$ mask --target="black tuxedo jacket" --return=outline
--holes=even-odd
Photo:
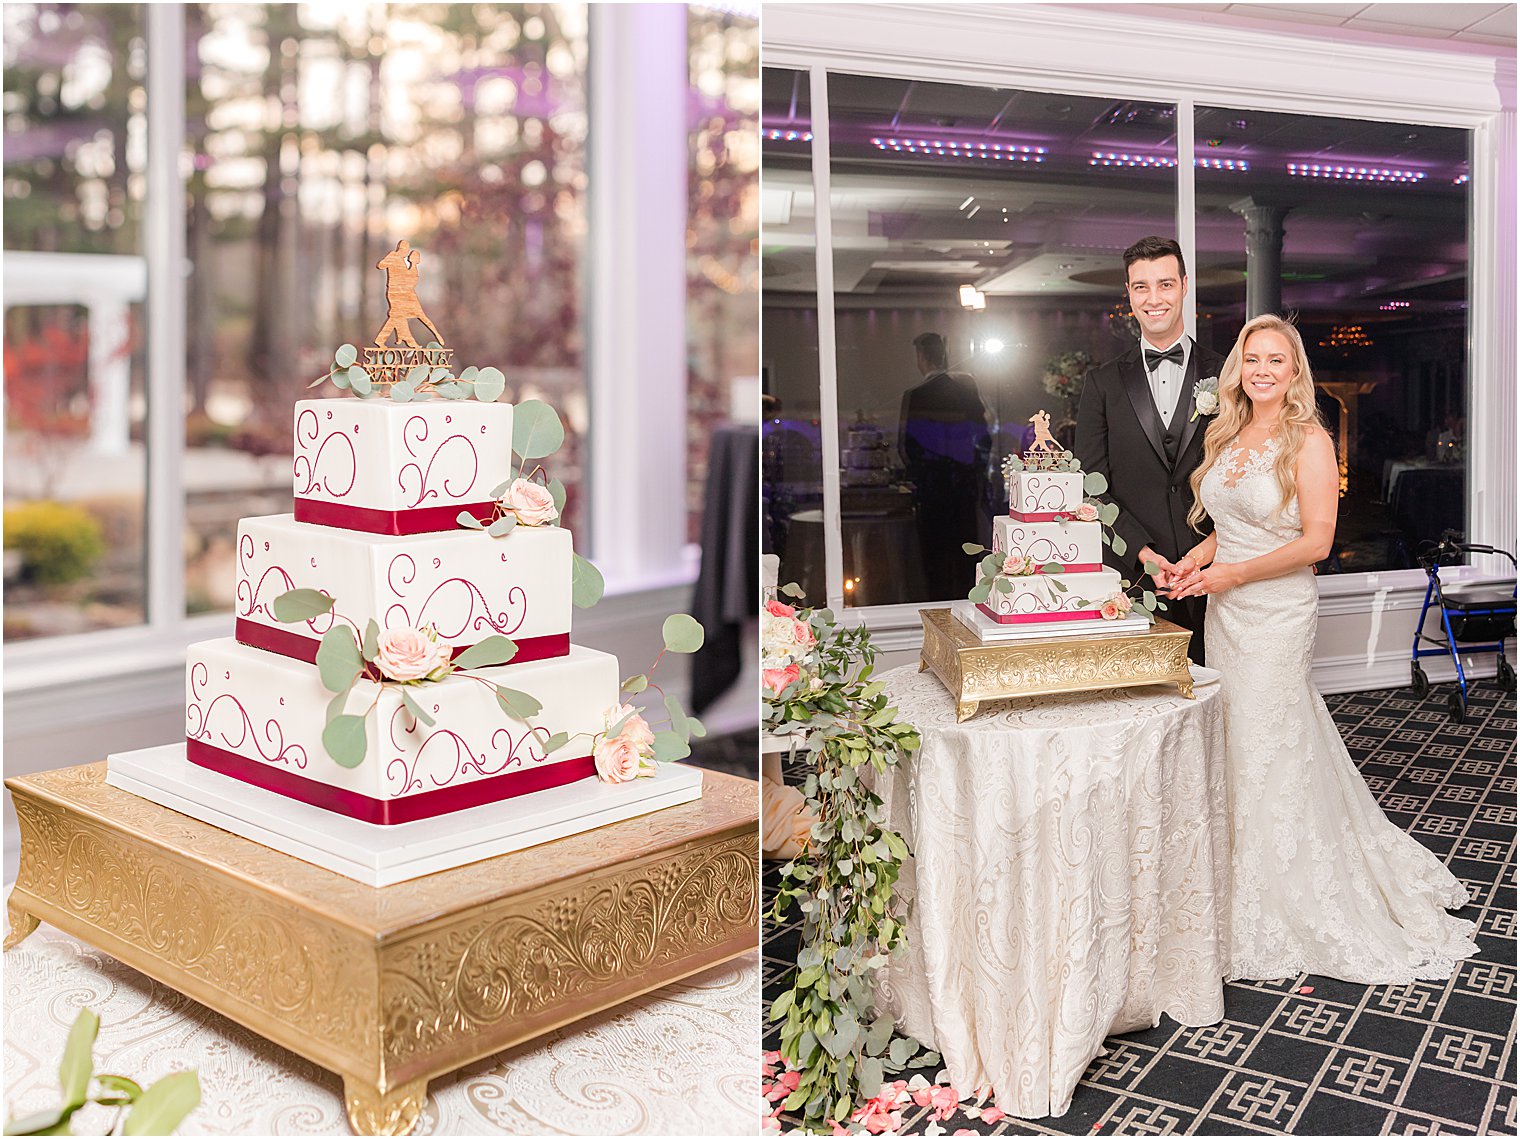
[[[1204,436],[1210,417],[1192,418],[1194,393],[1199,377],[1219,376],[1225,359],[1193,341],[1176,409],[1170,424],[1163,423],[1152,396],[1138,341],[1129,350],[1088,374],[1079,403],[1075,451],[1085,471],[1102,471],[1110,486],[1105,497],[1121,508],[1114,529],[1128,547],[1122,559],[1105,552],[1108,562],[1136,581],[1140,567],[1140,550],[1147,545],[1174,562],[1196,544],[1200,536],[1186,521],[1194,500],[1188,480],[1202,458]]]

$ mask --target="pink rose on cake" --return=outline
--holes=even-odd
[[[553,522],[559,515],[551,493],[544,487],[525,478],[517,478],[512,481],[502,501],[507,511],[514,514],[520,525],[537,526]]]
[[[622,721],[616,735],[604,734],[593,747],[593,760],[598,778],[603,782],[620,783],[644,776],[653,776],[657,770],[657,763],[652,759],[654,735],[647,723],[630,705],[623,704],[614,708],[607,716],[609,728]]]
[[[1120,614],[1119,608],[1117,602],[1112,599],[1103,602],[1100,608],[1101,617],[1106,620],[1112,620],[1117,619]]]
[[[1006,576],[1018,576],[1027,573],[1028,561],[1020,554],[1010,554],[1005,560],[1001,570],[1002,574]]]
[[[1098,516],[1098,508],[1093,502],[1085,501],[1076,508],[1075,516],[1078,521],[1087,522],[1091,522],[1097,520]]]
[[[402,682],[414,682],[426,679],[440,680],[448,672],[452,656],[451,645],[438,639],[436,631],[429,627],[424,629],[404,628],[386,629],[379,634],[377,641],[377,653],[374,663],[386,678]]]

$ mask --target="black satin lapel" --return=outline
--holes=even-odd
[[[1162,436],[1162,426],[1138,351],[1133,358],[1120,359],[1119,368],[1125,389],[1141,426],[1163,466],[1168,466]]]
[[[1202,416],[1193,417],[1193,401],[1199,375],[1198,355],[1199,351],[1196,342],[1192,346],[1185,371],[1183,386],[1175,414],[1187,417],[1183,425],[1181,438],[1176,454],[1179,463],[1196,433]]]

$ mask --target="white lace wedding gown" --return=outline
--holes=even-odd
[[[1385,817],[1359,774],[1310,675],[1317,624],[1317,589],[1311,568],[1304,567],[1277,578],[1243,585],[1209,598],[1205,632],[1208,664],[1221,671],[1231,825],[1232,883],[1229,979],[1279,979],[1308,973],[1366,984],[1397,984],[1448,977],[1458,961],[1476,952],[1473,924],[1445,913],[1468,902],[1468,892],[1436,857]],[[1280,493],[1272,469],[1275,439],[1259,452],[1228,451],[1203,478],[1199,494],[1218,534],[1217,561],[1231,564],[1265,554],[1302,535],[1297,498],[1277,515]]]

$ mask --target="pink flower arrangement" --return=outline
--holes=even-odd
[[[519,525],[536,526],[553,522],[559,515],[551,493],[544,487],[525,478],[517,478],[512,481],[502,500],[507,511],[515,515]]]
[[[1092,502],[1088,501],[1084,501],[1077,508],[1075,512],[1075,516],[1078,521],[1087,522],[1091,522],[1097,520],[1098,516],[1098,507]]]
[[[795,607],[787,605],[773,599],[767,601],[765,605],[765,611],[772,616],[790,618],[795,616],[796,611]]]
[[[441,679],[449,670],[452,657],[451,646],[437,637],[436,631],[431,628],[420,629],[405,627],[385,630],[378,635],[375,665],[386,678],[401,682],[415,682],[427,679]]]
[[[762,669],[762,683],[774,693],[778,695],[789,685],[798,679],[800,675],[800,666],[794,662],[782,668]]]
[[[658,769],[653,757],[654,734],[644,719],[634,711],[631,705],[622,704],[614,708],[607,716],[608,727],[623,721],[616,735],[604,734],[593,747],[593,760],[598,778],[603,782],[620,783],[646,776],[653,776]]]

